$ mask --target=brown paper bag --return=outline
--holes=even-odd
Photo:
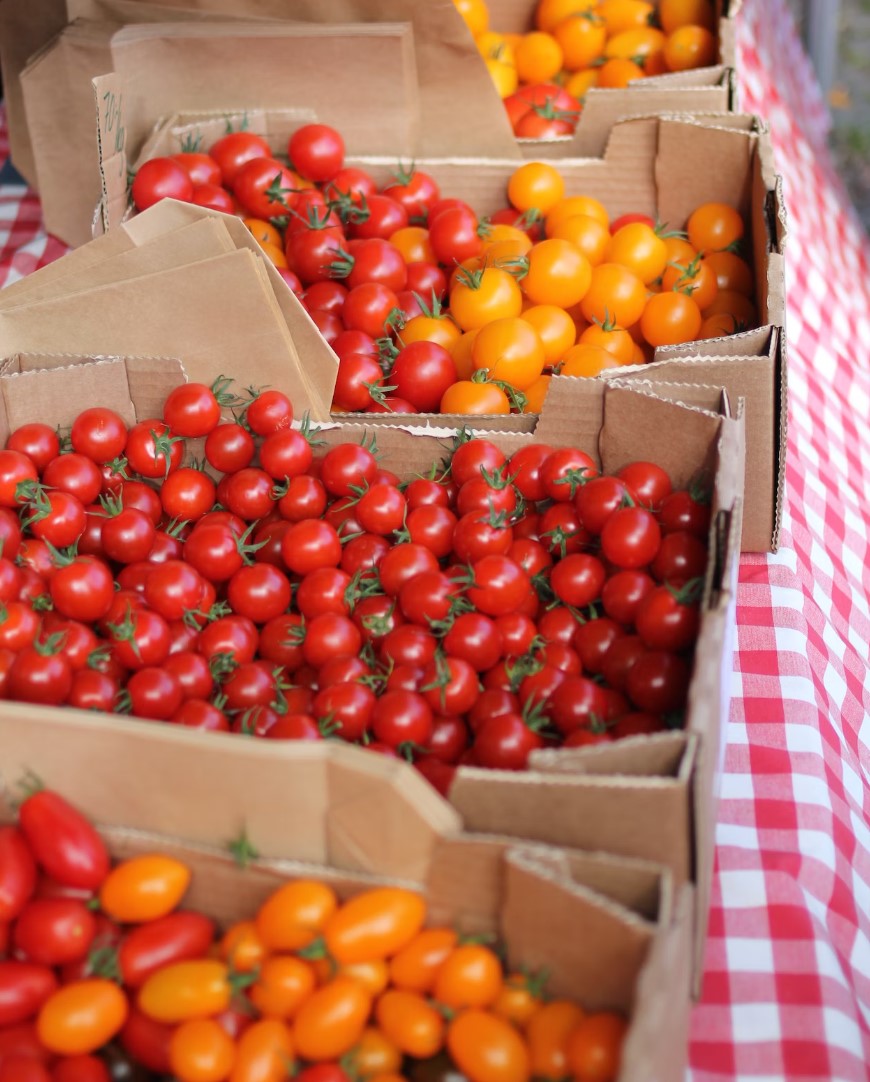
[[[326,419],[318,402],[311,402],[300,361],[270,285],[261,259],[247,251],[239,251],[39,303],[0,311],[0,356],[23,352],[177,356],[192,380],[211,383],[222,374],[243,372],[252,383],[280,388],[290,396],[299,413],[309,409],[314,420]]]

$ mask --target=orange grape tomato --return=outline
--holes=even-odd
[[[266,956],[268,950],[259,935],[255,921],[240,921],[228,928],[220,942],[219,957],[228,963],[234,971],[249,972],[257,968]]]
[[[535,12],[535,24],[538,29],[551,33],[557,25],[574,13],[592,10],[600,0],[539,0]]]
[[[565,89],[567,93],[582,103],[585,96],[588,91],[597,85],[598,81],[598,72],[596,68],[590,68],[585,70],[576,72],[570,75],[565,84]]]
[[[533,326],[521,318],[494,320],[480,329],[472,348],[472,360],[475,370],[485,370],[492,379],[510,384],[519,390],[523,390],[534,382],[542,372],[545,364],[544,347]]]
[[[659,9],[658,13],[659,21],[665,33],[670,34],[680,27],[688,25],[701,26],[712,32],[715,28],[715,12],[712,0],[659,0]]]
[[[616,57],[609,59],[598,69],[598,86],[602,88],[625,88],[630,82],[644,77],[645,73],[641,67],[629,59]]]
[[[457,934],[453,929],[434,927],[424,929],[389,961],[389,974],[391,983],[398,989],[423,993],[430,992],[434,984],[438,971],[457,944]]]
[[[528,254],[528,271],[521,281],[521,287],[526,296],[536,304],[552,304],[568,308],[582,301],[590,287],[593,268],[581,251],[568,241],[550,237],[534,245]]]
[[[317,983],[313,966],[305,961],[292,955],[274,955],[262,961],[256,981],[248,992],[252,1003],[264,1016],[290,1020],[314,991]]]
[[[625,1018],[614,1012],[598,1012],[587,1016],[572,1030],[567,1043],[567,1065],[575,1082],[615,1082],[620,1070],[622,1044],[628,1027]]]
[[[450,293],[450,305],[451,315],[461,329],[466,331],[481,327],[494,319],[519,316],[522,310],[523,296],[520,287],[512,275],[505,270],[494,267],[488,267],[458,278]]]
[[[687,228],[688,240],[700,253],[705,254],[709,251],[719,251],[729,247],[743,237],[745,230],[744,222],[739,212],[728,204],[712,202],[701,205],[695,209],[688,219]]]
[[[599,375],[604,370],[618,367],[620,362],[612,353],[600,346],[578,343],[566,352],[558,369],[558,375],[580,377],[591,377]]]
[[[710,31],[701,26],[687,25],[677,29],[665,39],[663,51],[664,61],[670,71],[678,71],[691,70],[715,64],[717,53],[716,39]]]
[[[597,12],[604,22],[609,36],[617,35],[631,29],[648,27],[651,23],[651,17],[655,11],[654,5],[646,0],[599,0]]]
[[[180,1082],[222,1082],[229,1077],[235,1058],[235,1043],[219,1023],[211,1019],[194,1019],[183,1023],[173,1032],[169,1045],[169,1059],[172,1072]]]
[[[621,264],[602,263],[592,269],[590,287],[580,303],[583,316],[591,323],[595,322],[604,323],[611,322],[628,329],[640,319],[646,303],[646,290],[641,279]]]
[[[423,1059],[432,1057],[440,1051],[444,1042],[444,1019],[441,1013],[420,994],[396,989],[391,989],[378,999],[375,1010],[376,1021],[387,1038],[404,1054]]]
[[[571,1000],[554,1000],[543,1005],[528,1022],[525,1033],[530,1055],[532,1075],[555,1082],[569,1075],[567,1055],[567,1046],[570,1035],[582,1021],[585,1015],[582,1009]]]
[[[462,1012],[449,1024],[447,1034],[447,1047],[455,1064],[470,1082],[528,1082],[532,1072],[529,1051],[522,1037],[512,1025],[500,1016],[480,1009],[471,1009]]]
[[[356,1045],[345,1055],[344,1062],[350,1067],[351,1078],[370,1078],[378,1075],[395,1073],[401,1070],[403,1056],[401,1051],[380,1028],[367,1025]]]
[[[387,962],[381,958],[364,962],[352,963],[341,966],[338,972],[359,982],[374,996],[378,995],[389,985],[389,970]]]
[[[641,319],[641,329],[645,340],[654,347],[681,343],[696,340],[701,327],[702,319],[701,311],[695,301],[688,295],[678,292],[668,292],[655,295],[648,301]]]
[[[453,951],[439,970],[432,993],[436,1001],[453,1010],[469,1007],[486,1007],[494,1003],[502,989],[503,975],[500,959],[490,948],[479,944],[470,943],[461,945]]]
[[[139,923],[156,919],[168,915],[179,904],[190,882],[191,872],[182,862],[161,854],[146,854],[120,862],[111,870],[101,886],[99,895],[101,908],[112,919],[122,923]]]
[[[314,1062],[337,1059],[349,1051],[360,1039],[372,1008],[372,997],[359,982],[340,975],[327,984],[315,990],[296,1014],[293,1025],[293,1036],[296,1050],[301,1058]]]
[[[540,977],[521,972],[513,972],[505,978],[502,989],[492,1008],[494,1012],[505,1018],[521,1029],[525,1027],[532,1017],[543,1006],[543,982]]]
[[[643,63],[649,56],[662,52],[667,38],[660,29],[650,26],[627,29],[609,38],[605,50],[605,56],[609,58],[621,58],[633,60],[637,63]]]
[[[218,960],[205,959],[171,964],[151,975],[140,988],[137,1007],[146,1015],[155,1021],[167,1023],[179,1023],[192,1018],[209,1017],[228,1010],[232,994],[229,970],[226,964]]]
[[[488,416],[486,415],[505,415],[511,413],[511,404],[506,393],[493,383],[459,380],[445,391],[440,404],[440,412],[446,414]]]
[[[425,919],[426,903],[421,895],[408,889],[386,887],[368,890],[350,899],[337,910],[325,925],[323,934],[327,952],[340,966],[388,958],[408,944],[419,933]]]
[[[276,1019],[262,1019],[253,1023],[245,1029],[238,1040],[234,1064],[228,1082],[281,1082],[293,1074],[294,1048],[291,1032],[286,1024]]]
[[[507,195],[512,206],[522,213],[535,209],[545,214],[561,200],[564,194],[564,180],[558,168],[548,163],[536,162],[527,162],[514,171],[508,182]]]
[[[557,363],[568,348],[574,344],[576,339],[576,325],[566,310],[557,305],[533,305],[523,311],[521,319],[531,325],[536,332],[544,350],[545,364],[551,366]]]
[[[103,979],[91,978],[69,983],[56,990],[42,1004],[36,1022],[36,1029],[39,1040],[48,1051],[61,1056],[85,1055],[95,1051],[112,1039],[123,1027],[129,1009],[126,995],[116,983]]]
[[[324,883],[312,880],[299,880],[282,885],[264,902],[256,916],[256,926],[261,939],[270,951],[294,951],[308,946],[322,931],[326,923],[338,907],[338,900],[332,888]]]

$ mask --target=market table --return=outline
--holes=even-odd
[[[784,0],[745,0],[738,35],[741,109],[763,115],[770,125],[789,210],[788,243],[789,432],[781,543],[776,555],[747,555],[741,559],[732,701],[719,809],[715,875],[702,997],[693,1013],[690,1052],[692,1081],[865,1080],[870,1069],[870,569],[870,278],[867,241],[825,147],[829,116]],[[63,255],[66,247],[44,233],[37,201],[9,165],[5,113],[0,106],[0,287]]]

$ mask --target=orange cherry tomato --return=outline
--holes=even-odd
[[[663,51],[664,61],[670,71],[685,71],[715,64],[717,54],[716,39],[710,31],[701,26],[687,25],[677,29],[665,39]]]
[[[95,1051],[113,1038],[123,1027],[128,1011],[127,999],[120,987],[112,981],[94,978],[69,983],[56,990],[44,1001],[37,1017],[36,1028],[39,1040],[48,1051],[61,1056],[85,1055]]]
[[[486,59],[496,59],[515,66],[515,52],[516,44],[504,34],[496,31],[489,30],[475,37],[475,43],[480,54]]]
[[[536,380],[545,366],[545,349],[533,326],[521,318],[495,320],[480,329],[472,348],[472,362],[476,370],[486,371],[492,379],[507,383],[520,390],[524,390]]]
[[[665,33],[670,34],[680,27],[688,25],[702,26],[708,30],[713,31],[715,27],[715,12],[712,0],[659,0],[659,21]]]
[[[359,1041],[345,1056],[343,1060],[353,1078],[370,1078],[377,1075],[397,1073],[401,1070],[403,1056],[401,1051],[380,1028],[369,1026],[364,1029]]]
[[[596,11],[604,21],[608,36],[613,36],[634,28],[643,28],[649,26],[655,10],[654,5],[646,0],[600,0]]]
[[[510,973],[505,979],[502,989],[492,1007],[493,1012],[505,1018],[522,1030],[543,1004],[543,979],[520,972]]]
[[[718,289],[738,292],[750,297],[754,296],[754,275],[752,269],[746,261],[739,256],[729,251],[713,251],[707,253],[703,258],[703,262],[712,270],[716,278]]]
[[[256,983],[251,987],[249,995],[253,1004],[264,1016],[290,1020],[314,991],[317,984],[313,966],[293,955],[274,955],[265,959],[260,966]]]
[[[378,1000],[375,1010],[376,1021],[387,1038],[401,1053],[422,1059],[430,1058],[440,1052],[444,1042],[444,1020],[440,1012],[420,994],[391,988]]]
[[[662,292],[675,290],[691,296],[701,310],[708,308],[715,300],[719,290],[715,272],[711,266],[699,256],[693,262],[685,266],[674,264],[668,266],[663,275],[661,285]]]
[[[270,951],[295,951],[308,946],[321,932],[329,919],[338,907],[338,900],[332,888],[321,882],[310,880],[299,880],[282,885],[263,903],[256,917],[256,927],[262,941]]]
[[[643,222],[633,222],[623,226],[612,237],[604,255],[605,261],[625,266],[641,279],[644,284],[648,284],[663,274],[668,260],[668,253],[666,244],[653,228]]]
[[[626,330],[611,323],[607,324],[592,324],[582,332],[578,339],[578,344],[598,346],[612,353],[619,364],[630,364],[634,353],[634,342],[630,333]]]
[[[434,998],[447,1007],[456,1010],[468,1007],[486,1007],[494,1003],[502,989],[503,977],[500,960],[494,952],[485,946],[477,944],[465,944],[456,948],[446,960],[438,972],[433,991]]]
[[[111,870],[101,886],[99,897],[102,910],[114,920],[123,923],[139,923],[156,919],[167,915],[176,908],[187,889],[191,876],[189,868],[178,860],[159,854],[148,854],[122,861]]]
[[[240,921],[230,927],[221,939],[219,951],[219,957],[230,965],[233,970],[239,972],[249,972],[259,967],[267,953],[267,949],[259,935],[256,924],[252,921]]]
[[[592,197],[580,195],[564,197],[547,213],[545,225],[545,232],[547,236],[554,236],[553,230],[560,224],[568,219],[583,215],[594,218],[609,230],[609,216],[606,209],[602,203]]]
[[[514,51],[515,65],[520,82],[527,83],[549,82],[562,69],[563,56],[560,44],[553,35],[540,31],[532,31],[522,36]]]
[[[700,340],[729,336],[745,328],[735,316],[722,312],[704,318],[698,336]]]
[[[235,1058],[235,1046],[232,1039],[218,1022],[211,1019],[194,1019],[181,1024],[173,1033],[169,1045],[169,1059],[172,1072],[180,1082],[222,1082],[229,1077]]]
[[[523,1039],[514,1027],[504,1019],[490,1012],[477,1009],[462,1011],[450,1024],[447,1033],[447,1046],[453,1061],[470,1082],[528,1082],[531,1072],[529,1052]]]
[[[589,215],[576,215],[557,222],[551,228],[548,219],[547,230],[549,236],[569,241],[582,252],[593,267],[604,261],[606,250],[612,238],[607,228],[600,220]]]
[[[537,414],[542,410],[549,388],[551,376],[547,374],[542,374],[530,387],[526,388],[524,392],[526,400],[521,412]]]
[[[472,355],[473,344],[480,329],[463,333],[448,349],[455,363],[459,380],[469,380],[474,370]]]
[[[486,0],[453,0],[455,6],[474,37],[487,31],[489,24],[489,12]]]
[[[276,267],[281,268],[288,268],[289,266],[284,250],[280,246],[264,241],[258,241],[260,247],[263,252]]]
[[[701,327],[702,319],[701,312],[695,301],[688,295],[678,292],[666,292],[651,297],[647,304],[641,319],[641,330],[644,338],[652,347],[670,345],[695,340]]]
[[[557,25],[574,13],[592,9],[596,7],[598,0],[539,0],[535,13],[535,24],[538,29],[551,33]]]
[[[426,911],[425,901],[418,893],[400,888],[377,888],[361,893],[343,904],[325,925],[323,934],[328,954],[340,965],[369,962],[386,958],[398,952],[416,936],[422,927]]]
[[[668,263],[687,265],[691,263],[699,254],[697,250],[682,236],[667,236],[663,238],[667,251],[668,259]]]
[[[528,271],[521,281],[521,287],[526,296],[535,304],[552,304],[567,308],[582,301],[588,291],[592,278],[592,267],[582,252],[568,241],[550,237],[534,245],[528,254]]]
[[[748,329],[758,325],[758,316],[755,306],[751,300],[742,293],[726,290],[720,290],[712,304],[705,310],[704,315],[711,316],[725,313],[733,316],[743,325],[741,329]]]
[[[628,1024],[623,1017],[613,1012],[599,1012],[587,1016],[573,1030],[567,1041],[567,1061],[569,1070],[575,1082],[615,1082],[619,1073],[621,1058],[621,1050]]]
[[[566,352],[558,368],[558,375],[580,377],[591,377],[599,375],[601,371],[619,366],[620,362],[612,353],[600,346],[583,343],[578,343]]]
[[[508,182],[507,193],[509,201],[513,207],[522,213],[535,209],[545,214],[564,197],[564,180],[560,172],[555,166],[540,162],[527,162],[514,171]]]
[[[271,223],[264,220],[249,217],[242,220],[244,224],[260,244],[269,243],[283,250],[283,241],[279,230]]]
[[[282,1082],[293,1073],[294,1047],[290,1030],[283,1022],[273,1019],[264,1019],[253,1023],[245,1029],[238,1040],[234,1064],[228,1082]]]
[[[429,230],[420,226],[408,226],[399,229],[389,237],[389,242],[398,249],[406,263],[419,262],[433,263],[437,262],[429,240]]]
[[[415,316],[406,323],[396,336],[397,342],[404,346],[416,341],[430,341],[450,350],[462,335],[462,331],[450,317],[439,313],[430,315],[423,314]]]
[[[151,975],[139,989],[138,1006],[143,1013],[155,1021],[167,1023],[179,1023],[190,1019],[214,1016],[228,1009],[232,995],[229,967],[219,960],[205,959],[171,964]]]
[[[651,26],[645,27],[634,27],[616,34],[608,39],[605,49],[605,56],[609,58],[621,58],[633,60],[637,63],[642,63],[653,54],[662,52],[667,37],[660,30]]]
[[[524,310],[520,318],[534,328],[543,347],[545,364],[552,366],[559,361],[567,349],[576,342],[576,326],[568,313],[561,307],[554,305],[534,305]]]
[[[456,945],[457,935],[453,929],[433,927],[421,930],[411,941],[389,961],[389,981],[398,989],[422,993],[429,993],[434,985],[438,971]]]
[[[702,254],[727,248],[742,238],[745,230],[743,219],[737,210],[727,204],[711,202],[696,208],[689,218],[687,228],[689,242]]]
[[[296,1014],[293,1029],[295,1046],[300,1058],[314,1062],[338,1059],[351,1049],[360,1039],[371,1011],[372,997],[359,982],[340,976],[314,991]]]
[[[602,88],[625,88],[630,82],[644,77],[645,73],[643,69],[631,60],[626,58],[615,57],[607,60],[598,70],[598,86]]]
[[[628,329],[641,318],[646,302],[646,292],[643,282],[627,268],[615,263],[602,263],[592,269],[590,287],[580,303],[583,316],[591,323],[596,321],[603,324],[611,321],[617,325]]]
[[[596,11],[582,11],[571,15],[556,26],[553,32],[556,42],[560,45],[564,60],[564,66],[566,70],[573,73],[591,67],[604,53],[607,40],[607,29],[604,21]]]
[[[494,247],[501,251],[500,246],[507,242],[521,254],[528,250],[532,244],[531,239],[526,232],[513,225],[498,222],[494,223],[487,222],[483,228],[483,249],[485,253]]]
[[[494,319],[519,316],[522,310],[522,291],[513,276],[505,270],[494,267],[487,267],[458,278],[450,293],[450,308],[452,316],[461,329],[466,331],[480,327]]]
[[[445,391],[440,404],[440,412],[446,414],[490,416],[488,415],[505,415],[511,413],[511,403],[506,393],[493,383],[470,380],[459,380]]]
[[[567,1055],[567,1045],[569,1037],[586,1015],[576,1003],[566,1000],[554,1000],[543,1005],[529,1020],[525,1032],[529,1050],[532,1074],[537,1078],[555,1081],[569,1075]]]

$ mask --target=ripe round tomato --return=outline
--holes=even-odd
[[[271,149],[264,139],[250,131],[231,132],[215,142],[209,149],[208,154],[218,165],[224,186],[231,188],[239,171],[244,164],[254,158],[271,156]]]
[[[145,162],[139,167],[133,180],[131,192],[133,201],[138,210],[144,210],[165,198],[172,198],[185,202],[190,201],[193,193],[193,184],[187,171],[176,161],[169,157],[155,157]]]
[[[290,137],[287,150],[288,158],[300,175],[310,181],[321,182],[333,181],[342,168],[345,150],[344,142],[340,134],[330,126],[323,124],[307,124],[296,130]]]
[[[403,347],[395,359],[388,379],[389,383],[394,385],[399,396],[404,398],[421,412],[437,411],[445,393],[458,377],[456,365],[450,353],[441,345],[428,341],[415,341]]]
[[[13,933],[13,942],[18,951],[28,960],[39,965],[60,966],[80,960],[87,955],[96,934],[96,922],[92,913],[82,901],[74,898],[33,899],[26,905],[17,918]]]
[[[624,507],[614,512],[608,519],[601,532],[602,553],[610,562],[623,569],[635,569],[644,567],[653,561],[658,552],[661,539],[661,531],[652,513],[640,507]]]
[[[2,960],[0,964],[0,1024],[4,1029],[30,1020],[35,1016],[45,1001],[54,993],[58,986],[58,981],[51,967],[30,961]],[[0,1061],[3,1057],[3,1049],[0,1045]]]

